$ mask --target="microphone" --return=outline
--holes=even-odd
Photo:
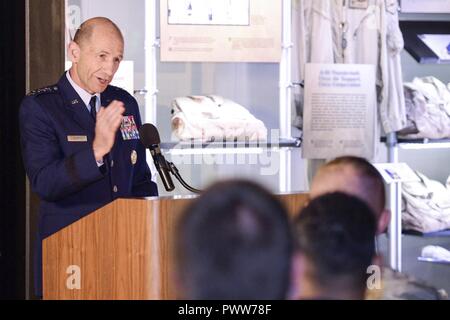
[[[167,191],[173,191],[175,188],[170,173],[171,169],[168,163],[162,154],[159,146],[160,142],[160,137],[157,129],[154,125],[150,124],[145,124],[140,127],[139,132],[141,142],[144,146],[144,147],[149,149],[151,154],[154,161],[155,166],[158,172],[164,186]]]

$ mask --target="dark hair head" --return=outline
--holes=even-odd
[[[124,40],[123,35],[120,29],[114,22],[107,18],[103,17],[96,17],[88,20],[81,24],[81,25],[77,30],[74,37],[73,41],[81,46],[90,40],[95,29],[100,26],[104,26],[109,27],[112,32],[123,42]]]
[[[290,281],[290,270],[293,246],[288,217],[280,202],[266,190],[255,184],[247,181],[230,181],[217,184],[210,188],[187,209],[178,226],[177,254],[179,275],[187,295],[189,299],[286,299]]]
[[[341,192],[345,192],[348,190],[339,190],[339,188],[333,189],[333,183],[330,178],[333,173],[339,175],[340,179],[347,180],[339,182],[335,181],[334,183],[351,183],[352,178],[356,184],[356,185],[352,187],[352,192],[347,192],[358,197],[368,203],[378,218],[381,214],[385,207],[385,189],[383,179],[381,175],[377,170],[370,162],[363,158],[352,156],[344,156],[335,159],[322,166],[315,178],[317,183],[327,184],[330,192],[340,191]],[[353,177],[343,170],[347,168],[352,169]]]
[[[367,204],[355,197],[342,193],[334,193],[324,195],[312,200],[295,219],[295,234],[297,250],[306,258],[312,266],[311,279],[321,288],[330,288],[333,284],[343,280],[352,289],[359,290],[366,284],[367,268],[371,265],[375,252],[375,243],[376,223],[374,214]]]

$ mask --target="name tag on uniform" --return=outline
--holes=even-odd
[[[139,132],[137,126],[135,122],[134,116],[124,116],[122,120],[121,128],[120,129],[124,140],[136,140],[140,139],[139,134]]]
[[[88,140],[87,136],[82,136],[71,135],[67,136],[68,143],[69,142],[87,142]]]
[[[369,0],[350,0],[350,1],[349,5],[351,9],[359,9],[366,10],[369,6]]]

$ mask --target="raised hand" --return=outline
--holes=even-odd
[[[115,140],[116,133],[122,121],[122,116],[125,111],[124,103],[114,100],[107,108],[101,107],[98,113],[96,118],[95,137],[93,143],[93,149],[96,161],[102,161],[104,156],[110,152],[114,144]]]

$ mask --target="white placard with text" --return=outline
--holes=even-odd
[[[363,157],[370,159],[374,158],[376,138],[376,119],[377,111],[375,76],[375,67],[371,65],[343,64],[308,64],[306,68],[305,81],[303,157],[309,159],[327,159],[347,155],[351,155]]]
[[[176,0],[162,0],[160,3],[161,61],[166,62],[263,62],[278,63],[281,59],[282,45],[281,41],[282,29],[282,1],[242,0],[190,0],[186,1]]]
[[[390,184],[400,182],[419,182],[420,180],[419,176],[405,163],[384,163],[380,164],[374,164],[374,167],[379,171],[387,185]]]

